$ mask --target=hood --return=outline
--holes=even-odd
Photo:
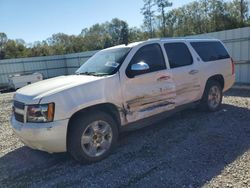
[[[98,80],[105,78],[103,77],[99,77],[84,75],[71,75],[69,76],[60,76],[58,77],[45,80],[26,86],[18,90],[17,91],[15,95],[15,100],[24,101],[22,102],[27,102],[32,100],[34,104],[34,101],[38,100],[37,104],[42,97],[51,95],[68,89],[74,87],[92,82]]]

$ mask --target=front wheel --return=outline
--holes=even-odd
[[[93,114],[89,113],[82,116],[80,116],[73,121],[72,126],[69,133],[68,144],[68,149],[69,153],[73,156],[73,158],[82,163],[88,163],[95,162],[99,161],[103,159],[111,152],[115,145],[117,141],[118,135],[118,131],[117,126],[115,122],[112,117],[105,113],[101,112],[93,112]]]
[[[216,111],[220,108],[222,100],[222,96],[223,96],[222,92],[222,88],[220,84],[216,81],[212,80],[209,80],[205,88],[205,90],[203,96],[199,105],[199,107],[201,110],[212,111]]]

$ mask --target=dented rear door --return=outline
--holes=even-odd
[[[173,76],[173,79],[175,83],[176,89],[176,101],[175,99],[176,106],[178,106],[192,102],[198,100],[200,95],[201,90],[200,79],[200,72],[199,63],[194,55],[193,56],[189,49],[189,44],[185,42],[168,42],[164,43],[164,48],[168,58],[168,62],[170,67],[170,71]]]
[[[157,43],[155,44],[149,44],[139,48],[136,53],[132,57],[130,62],[126,69],[125,74],[122,79],[123,108],[124,112],[125,123],[129,123],[155,115],[162,112],[170,110],[175,108],[175,100],[176,94],[175,89],[175,85],[173,81],[171,73],[167,68],[161,44]],[[128,75],[130,69],[132,64],[137,62],[142,61],[148,64],[150,68],[150,70],[140,74],[132,77]]]

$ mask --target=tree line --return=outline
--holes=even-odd
[[[167,0],[144,0],[144,6],[142,9],[142,13],[144,16],[144,28],[147,32],[149,37],[173,37],[191,35],[225,30],[248,26],[250,26],[249,8],[247,1],[243,0],[234,0],[230,1],[218,0],[201,0],[190,3],[179,8],[174,9],[167,11],[169,7],[173,4]]]
[[[42,41],[35,42],[31,45],[27,45],[23,39],[9,39],[5,33],[0,33],[0,59],[4,59],[26,57],[57,55],[87,51],[93,50],[97,50],[120,44],[126,44],[131,42],[143,40],[156,37],[174,37],[192,35],[242,27],[250,26],[249,8],[247,2],[243,0],[234,0],[230,1],[218,0],[205,0],[195,1],[181,7],[169,10],[173,3],[168,0],[144,0],[144,5],[141,9],[141,13],[144,17],[143,23],[141,27],[130,27],[125,21],[115,18],[108,22],[94,25],[88,28],[84,28],[79,35],[69,35],[62,33],[53,34],[50,38]]]

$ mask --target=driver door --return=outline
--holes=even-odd
[[[167,68],[161,46],[159,43],[151,43],[143,46],[137,50],[126,69],[122,85],[123,104],[126,114],[126,119],[127,123],[129,123],[155,115],[162,112],[170,110],[175,108],[175,100],[176,94],[175,89],[175,85],[172,78],[171,72]]]

